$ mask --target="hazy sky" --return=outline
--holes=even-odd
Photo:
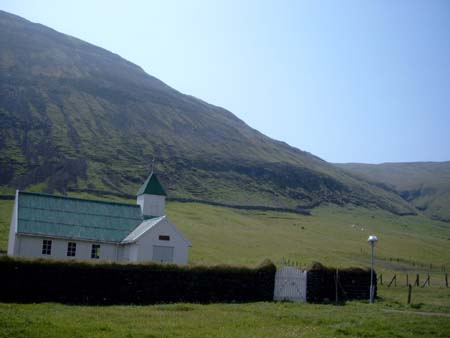
[[[270,136],[312,153],[332,162],[362,162],[439,161],[450,160],[450,1],[425,0],[369,1],[252,1],[248,0],[232,1],[129,1],[41,1],[0,0],[0,8],[105,48],[141,66],[146,71],[180,91],[228,109],[252,127]]]

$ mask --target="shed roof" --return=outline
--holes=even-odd
[[[137,193],[137,196],[145,194],[167,196],[167,195],[164,189],[158,179],[155,173],[151,173],[144,183],[140,188]]]
[[[130,243],[135,241],[146,232],[151,231],[164,221],[166,221],[167,226],[173,227],[174,231],[186,242],[188,246],[192,246],[191,242],[184,236],[174,224],[170,222],[166,216],[155,217],[150,219],[145,220],[128,235],[121,243]]]
[[[19,192],[18,205],[18,223],[17,232],[22,233],[54,237],[60,237],[99,241],[120,242],[144,220],[139,205],[81,199],[26,192]]]
[[[159,217],[148,219],[143,222],[130,233],[123,241],[124,243],[127,242],[133,242],[150,229],[154,227],[156,225],[161,221],[166,218],[166,216],[162,216],[160,217]]]

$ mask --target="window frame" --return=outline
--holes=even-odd
[[[43,239],[42,242],[42,247],[41,254],[46,256],[51,255],[52,247],[52,240],[50,239]]]
[[[76,257],[77,242],[68,242],[67,247],[67,257]]]
[[[91,249],[91,259],[100,259],[100,251],[101,245],[99,244],[92,244]]]

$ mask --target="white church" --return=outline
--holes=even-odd
[[[137,205],[75,198],[36,193],[17,191],[11,221],[8,245],[8,256],[60,259],[74,259],[120,261],[125,262],[151,261],[173,263],[182,265],[188,263],[188,248],[192,246],[190,242],[165,215],[165,204],[166,194],[156,175],[152,173],[137,192]]]

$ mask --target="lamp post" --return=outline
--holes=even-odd
[[[373,281],[374,259],[374,246],[378,239],[377,238],[375,235],[370,235],[368,239],[369,244],[370,242],[371,248],[371,272],[370,291],[370,303],[373,304],[374,302],[374,285]]]

